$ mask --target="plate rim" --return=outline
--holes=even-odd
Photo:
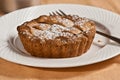
[[[8,15],[16,12],[19,11],[31,8],[39,7],[43,6],[41,7],[48,6],[52,6],[55,5],[53,6],[59,5],[57,6],[61,5],[65,5],[70,6],[68,5],[77,6],[89,7],[103,10],[111,13],[120,17],[120,14],[119,14],[115,12],[113,12],[107,9],[101,8],[96,6],[92,6],[83,4],[74,4],[70,3],[66,4],[64,3],[60,3],[58,4],[45,4],[33,6],[20,9],[14,10],[16,11],[11,11],[11,12],[6,14],[2,16],[0,16],[0,20],[3,16],[4,17]]]
[[[60,66],[54,67],[52,67],[48,66],[50,67],[46,66],[47,67],[43,66],[34,66],[27,64],[27,65],[26,64],[18,63],[16,64],[20,64],[28,66],[37,67],[53,68],[60,68],[71,67],[84,66],[84,65],[78,65],[68,66],[58,67]],[[77,6],[81,6],[85,7],[85,6],[98,9],[99,8],[96,7],[85,5],[71,4],[48,4],[47,5],[48,6],[49,6],[53,5],[51,6],[60,5],[64,5],[71,6],[69,5]],[[46,6],[46,5],[39,5],[40,6],[35,6],[26,8],[14,11],[8,14],[1,17],[0,18],[0,19],[6,17],[4,16],[9,16],[9,14],[15,13],[17,11],[17,12],[20,11],[30,8],[37,7]],[[115,15],[119,16],[119,15],[113,12],[100,8],[99,9],[101,9],[107,11]],[[92,64],[104,61],[103,59],[102,61],[101,61],[90,63],[91,64]],[[8,61],[16,63],[16,62],[8,60]],[[105,60],[111,59],[113,57],[106,59]],[[84,64],[86,65],[90,65],[88,64]],[[120,52],[119,51],[119,53],[120,53]],[[118,55],[119,55],[119,54],[118,53]],[[117,55],[116,54],[116,56],[117,56]],[[114,57],[115,57],[115,56],[114,55]],[[6,60],[6,59],[5,58],[5,60]]]

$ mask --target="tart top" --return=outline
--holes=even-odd
[[[90,33],[89,32],[89,31],[94,28],[95,28],[95,26],[94,22],[90,21],[89,19],[80,17],[76,15],[61,16],[57,15],[51,16],[43,15],[38,18],[28,22],[26,22],[20,26],[17,27],[18,32],[23,35],[26,36],[32,40],[39,39],[42,41],[51,40],[63,38],[67,39],[72,40],[85,35]]]

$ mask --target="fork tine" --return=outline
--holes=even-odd
[[[68,15],[61,10],[60,10],[58,11],[57,11],[49,13],[50,16],[57,15],[63,16],[67,16]]]
[[[49,13],[50,16],[53,16],[51,15],[53,14]]]
[[[63,11],[59,9],[59,11],[63,14],[61,15],[67,16],[67,14],[63,12]]]
[[[65,16],[63,15],[57,11],[55,12],[60,16]]]
[[[56,13],[52,12],[53,15],[56,15]]]

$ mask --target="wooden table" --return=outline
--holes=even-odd
[[[39,68],[29,67],[21,65],[16,64],[11,62],[5,61],[7,60],[0,59],[0,80],[58,80],[56,79],[65,80],[120,80],[120,56],[118,56],[116,57],[111,59],[103,62],[87,66],[73,68],[57,69],[51,69]],[[58,3],[67,3],[82,4],[94,6],[103,8],[117,13],[120,14],[120,0],[41,0],[41,4]],[[1,16],[3,13],[0,12]]]

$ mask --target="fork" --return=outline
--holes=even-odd
[[[110,39],[120,44],[120,38],[106,34],[102,32],[98,31],[95,32],[100,35],[101,35]],[[49,13],[49,15],[55,15],[66,16],[64,17],[68,16],[66,13],[61,10],[60,10],[53,12]]]

